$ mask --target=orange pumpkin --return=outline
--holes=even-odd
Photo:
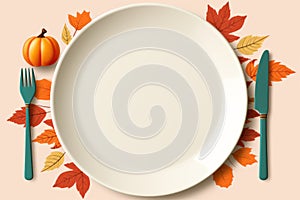
[[[39,36],[34,36],[26,40],[23,47],[23,56],[27,63],[31,65],[32,66],[46,66],[54,64],[57,60],[60,54],[60,50],[58,42],[52,37],[50,36],[45,36],[46,30],[42,28],[42,32]]]

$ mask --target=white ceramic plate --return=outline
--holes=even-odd
[[[247,94],[243,72],[235,54],[223,36],[206,22],[195,15],[179,9],[167,6],[154,4],[139,4],[115,10],[100,16],[94,20],[74,39],[61,56],[55,74],[51,94],[51,106],[55,128],[63,147],[82,170],[98,182],[114,190],[128,194],[146,196],[158,196],[178,192],[199,183],[213,173],[227,158],[236,144],[244,123],[247,107]]]

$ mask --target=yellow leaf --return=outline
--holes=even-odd
[[[64,160],[64,155],[66,154],[61,152],[55,151],[57,152],[53,152],[46,158],[44,168],[43,167],[42,172],[51,170],[55,169],[59,167],[63,164]]]
[[[68,45],[72,39],[72,37],[68,28],[65,23],[62,31],[62,36],[61,34],[62,38],[62,41],[66,44]]]
[[[237,50],[241,53],[247,55],[251,55],[259,49],[262,45],[264,41],[268,36],[256,36],[248,35],[250,36],[243,37],[239,42],[237,45]]]

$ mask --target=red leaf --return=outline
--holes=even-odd
[[[73,162],[71,163],[66,163],[65,166],[70,169],[74,171],[82,172],[81,171]]]
[[[219,11],[218,13],[219,17],[225,20],[228,20],[230,17],[230,13],[229,2],[227,2]]]
[[[255,118],[261,115],[255,110],[253,109],[248,109],[247,113],[247,117],[246,118],[248,119]]]
[[[250,85],[251,85],[252,81],[247,81],[246,83],[248,89]]]
[[[74,163],[68,163],[64,165],[70,169],[72,169],[71,170],[64,172],[61,174],[60,174],[55,183],[52,187],[68,188],[72,187],[76,182],[76,188],[79,192],[83,199],[90,186],[90,180],[88,176],[86,175],[78,168],[76,166]]]
[[[247,61],[249,60],[249,58],[241,57],[243,56],[238,56],[238,58],[241,64],[242,64]]]
[[[260,134],[254,130],[252,130],[254,129],[244,128],[240,138],[237,145],[244,147],[245,146],[243,142],[245,142],[254,141],[256,137],[260,136]]]
[[[85,195],[89,188],[90,184],[90,180],[88,176],[83,173],[81,173],[81,177],[80,175],[76,182],[76,188],[79,192],[82,197],[83,199]]]
[[[237,40],[241,37],[233,35],[225,33],[223,35],[227,40],[228,42],[232,42]]]
[[[230,17],[230,11],[229,2],[227,2],[217,13],[215,9],[208,5],[206,20],[218,29],[229,42],[232,42],[240,38],[240,37],[230,34],[240,29],[243,25],[246,18],[246,16],[235,16],[231,18]]]
[[[54,187],[66,188],[67,187],[69,188],[73,186],[76,182],[77,177],[75,177],[81,173],[79,172],[72,171],[68,171],[66,172],[62,172],[64,173],[60,174],[55,183],[53,186]]]
[[[38,125],[42,122],[45,117],[47,112],[42,108],[41,107],[34,104],[31,104],[30,107],[30,122],[32,127],[34,127]],[[10,121],[13,122],[17,124],[24,125],[25,128],[26,116],[26,109],[25,107],[21,107],[21,110],[16,110],[12,117],[11,117],[6,121]]]
[[[44,121],[45,125],[46,123],[47,125],[52,127],[53,128],[54,128],[53,124],[52,119],[48,119]]]

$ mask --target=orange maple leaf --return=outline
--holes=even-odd
[[[55,145],[51,148],[54,149],[61,147],[61,145],[57,137],[56,132],[52,129],[46,129],[46,130],[34,139],[33,142],[37,142],[41,144],[53,144]]]
[[[250,153],[252,149],[250,148],[244,147],[239,149],[233,153],[232,154],[235,159],[242,165],[244,166],[253,164],[253,163],[257,162],[255,158],[255,155],[251,154]]]
[[[213,175],[213,179],[217,185],[221,187],[225,187],[227,188],[232,184],[233,178],[233,172],[232,168],[225,164],[223,164]]]
[[[69,14],[68,17],[70,23],[75,29],[75,31],[74,36],[76,32],[78,30],[80,30],[91,21],[90,12],[86,12],[85,10],[80,14],[78,11],[76,17]]]
[[[240,29],[243,25],[246,18],[246,16],[235,16],[231,18],[230,17],[230,11],[229,2],[227,2],[218,12],[209,5],[208,6],[207,14],[206,16],[206,20],[218,29],[228,41],[228,42],[232,42],[240,38],[240,37],[230,34]]]
[[[282,81],[282,78],[287,78],[288,75],[295,73],[295,72],[279,62],[274,61],[276,60],[271,60],[269,63],[269,84],[271,87],[272,83],[273,82],[277,82]],[[258,65],[255,65],[255,61],[257,60],[253,60],[247,64],[246,69],[246,73],[251,79],[255,81],[258,68]]]
[[[36,90],[35,97],[40,100],[50,100],[51,83],[52,82],[46,79],[41,79],[43,80],[37,80],[36,83]]]
[[[76,182],[76,188],[79,192],[83,199],[90,186],[90,182],[89,177],[82,172],[74,163],[68,163],[64,165],[70,169],[72,169],[71,170],[64,172],[58,176],[58,177],[53,187],[67,188],[71,188]]]

